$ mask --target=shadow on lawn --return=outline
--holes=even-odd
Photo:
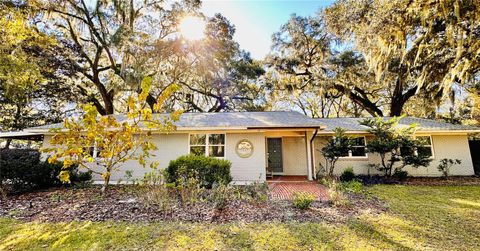
[[[60,249],[95,250],[114,250],[137,249],[162,250],[291,250],[316,250],[367,249],[409,249],[409,248],[381,233],[375,226],[364,223],[356,223],[349,227],[345,225],[338,226],[320,223],[251,223],[217,224],[181,223],[159,223],[141,224],[137,223],[89,222],[54,223],[24,222],[7,219],[0,219],[0,250],[31,250],[43,249],[56,250]]]
[[[412,249],[416,240],[398,233],[398,228],[393,231],[376,224],[386,219],[374,219],[378,222],[371,222],[367,220],[355,220],[345,225],[332,225],[324,223],[240,223],[218,224],[180,223],[156,223],[142,224],[138,223],[88,222],[54,223],[24,222],[8,219],[0,219],[0,250],[62,249],[93,250],[113,250],[136,249],[163,250],[274,250],[331,250],[354,249],[379,249],[402,250]],[[399,220],[391,222],[395,224]]]
[[[393,228],[397,227],[389,226],[389,229],[364,220],[355,220],[349,223],[349,227],[354,233],[358,237],[369,243],[372,246],[380,250],[413,250],[421,248],[421,241],[417,240],[412,236],[407,236],[403,233]]]
[[[99,223],[85,222],[57,223],[22,222],[8,219],[0,219],[0,225],[3,230],[0,231],[0,250],[62,249],[99,250],[119,250],[130,249],[169,250],[173,249],[180,250],[249,250],[253,249],[260,250],[304,250],[334,248],[332,229],[321,224],[284,224],[280,223],[236,224],[209,224],[187,223],[165,223],[143,224],[103,222]]]
[[[426,240],[425,244],[432,249],[465,250],[479,250],[480,234],[480,186],[376,186],[369,190],[389,204],[392,214],[413,223],[411,224],[422,227],[417,233],[417,239],[421,239]]]

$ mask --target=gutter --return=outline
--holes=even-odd
[[[310,147],[311,145],[310,152],[311,161],[312,169],[311,167],[312,177],[314,179],[316,179],[315,171],[315,167],[314,150],[314,140],[317,135],[319,130],[317,129],[316,129],[311,139],[310,140]]]

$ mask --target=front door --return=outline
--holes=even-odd
[[[267,148],[268,164],[270,168],[273,173],[283,173],[283,169],[282,150],[282,138],[267,138]]]

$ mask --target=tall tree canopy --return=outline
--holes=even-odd
[[[152,74],[157,73],[155,69],[147,68],[150,57],[157,55],[152,51],[159,45],[169,46],[169,43],[161,43],[176,31],[179,18],[186,12],[195,11],[199,4],[197,0],[176,2],[172,4],[162,1],[108,1],[104,0],[94,1],[77,0],[45,1],[40,0],[34,2],[35,6],[44,12],[43,25],[47,33],[54,35],[68,53],[68,58],[80,78],[76,85],[77,91],[96,107],[100,114],[110,114],[123,111],[121,106],[116,111],[115,107],[127,91],[141,92],[141,88],[137,85],[146,73]],[[153,106],[156,99],[150,96],[146,101]]]
[[[173,84],[177,84],[181,87],[180,91],[176,92],[166,104],[166,110],[182,109],[191,112],[215,112],[237,110],[254,110],[258,104],[256,98],[260,90],[257,81],[264,71],[261,64],[250,57],[249,53],[242,50],[237,42],[233,38],[236,29],[227,19],[219,14],[209,18],[201,16],[206,22],[205,34],[203,38],[196,40],[188,40],[180,36],[173,40],[166,41],[157,41],[152,52],[154,56],[149,64],[154,65],[158,72],[150,74],[154,76],[156,86],[151,91],[152,96],[160,95],[164,89]]]
[[[0,5],[0,130],[19,130],[29,127],[60,121],[63,117],[66,105],[71,101],[76,100],[72,90],[61,76],[69,75],[68,70],[59,74],[58,66],[67,64],[58,56],[58,46],[53,38],[38,31],[30,20],[36,13],[27,5],[15,5],[3,1]],[[9,147],[10,139],[4,147]]]
[[[257,109],[255,102],[260,91],[257,82],[258,78],[264,73],[262,66],[251,58],[250,54],[240,49],[239,45],[233,38],[235,32],[235,28],[223,15],[217,14],[213,17],[208,19],[205,32],[205,38],[200,41],[187,42],[186,49],[190,51],[191,65],[190,70],[179,80],[183,87],[182,99],[186,101],[182,106],[186,111],[214,112],[238,110],[248,110]]]
[[[329,29],[339,37],[354,44],[356,49],[364,55],[370,70],[375,73],[376,81],[385,86],[390,105],[388,110],[390,115],[400,115],[406,102],[419,93],[436,93],[429,97],[440,98],[446,96],[451,86],[456,83],[463,84],[467,82],[474,76],[474,72],[478,71],[480,59],[480,2],[473,0],[397,0],[393,1],[379,0],[339,0],[332,6],[326,9],[326,16]]]
[[[208,19],[204,39],[194,41],[184,40],[179,31],[179,24],[183,18],[193,15],[202,16],[198,11],[200,4],[199,0],[169,1],[90,1],[79,0],[57,1],[45,1],[37,0],[34,6],[43,13],[41,21],[43,31],[54,36],[66,52],[64,56],[77,74],[76,89],[84,100],[93,104],[102,115],[126,111],[126,99],[130,93],[143,91],[138,84],[143,77],[150,76],[155,80],[146,102],[152,107],[165,89],[174,84],[178,84],[183,88],[165,103],[167,110],[183,109],[189,111],[203,111],[214,112],[232,110],[256,109],[255,99],[258,93],[256,79],[264,73],[261,65],[250,58],[249,54],[241,49],[233,39],[235,28],[226,18],[218,14]]]
[[[374,87],[371,83],[372,75],[368,73],[362,56],[352,51],[337,51],[334,35],[327,31],[322,12],[316,17],[302,17],[293,15],[287,23],[281,27],[279,32],[274,34],[272,38],[273,42],[272,51],[266,62],[269,67],[268,86],[271,91],[271,102],[292,103],[308,115],[315,117],[322,117],[346,115],[361,115],[363,110],[373,115],[382,113],[378,104],[373,101]]]
[[[387,1],[383,0],[338,0],[331,6],[319,11],[315,17],[301,17],[293,15],[289,21],[272,38],[272,52],[265,62],[269,68],[267,80],[271,102],[293,104],[313,117],[346,115],[361,116],[366,114],[383,116],[388,115],[397,116],[407,112],[414,116],[435,117],[442,104],[457,100],[462,91],[468,90],[471,101],[475,97],[471,82],[478,81],[478,76],[480,57],[480,2],[472,0],[446,0],[442,1],[404,0]]]
[[[405,114],[435,118],[441,111],[454,119],[479,118],[480,3],[474,0],[339,0],[311,17],[292,16],[272,37],[272,51],[263,62],[256,61],[234,40],[235,26],[220,13],[208,18],[200,12],[200,0],[167,1],[141,0],[31,0],[31,1],[1,1],[0,34],[0,105],[2,109],[2,130],[22,129],[35,123],[58,120],[68,105],[91,103],[103,115],[128,112],[127,99],[133,94],[142,93],[141,80],[149,76],[152,80],[152,86],[145,101],[153,108],[158,98],[172,85],[178,85],[180,89],[165,101],[163,111],[213,112],[276,109],[295,109],[313,117],[383,115],[400,115]],[[204,37],[197,40],[189,40],[181,36],[178,26],[183,19],[194,16],[204,18],[206,25]],[[438,108],[448,103],[451,109]]]
[[[267,86],[270,90],[270,102],[275,103],[272,105],[294,105],[305,113],[315,117],[324,117],[333,105],[333,99],[328,98],[329,93],[324,86],[328,58],[332,55],[330,47],[331,37],[323,31],[324,24],[322,19],[314,18],[309,18],[292,15],[288,22],[280,27],[280,31],[272,35],[272,51],[266,60],[270,70],[268,73]]]

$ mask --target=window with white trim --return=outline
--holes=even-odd
[[[420,156],[433,157],[433,146],[431,138],[431,136],[416,136],[417,141],[419,142],[419,146],[416,147],[415,151],[415,155]]]
[[[352,148],[348,151],[346,151],[340,156],[343,158],[367,157],[366,148],[366,139],[363,135],[359,137],[351,137],[349,141],[353,144],[349,147]]]
[[[213,157],[225,157],[225,134],[190,134],[190,153],[192,154],[201,156],[201,155]]]
[[[351,147],[352,148],[349,152],[349,157],[365,157],[367,156],[366,149],[366,138],[364,137],[356,137],[351,139],[352,144]]]
[[[427,157],[433,157],[433,146],[431,138],[431,136],[415,136],[416,141],[417,140],[419,144],[415,147],[401,147],[400,150],[401,156],[411,155],[412,154],[416,156],[420,156],[419,155]]]

